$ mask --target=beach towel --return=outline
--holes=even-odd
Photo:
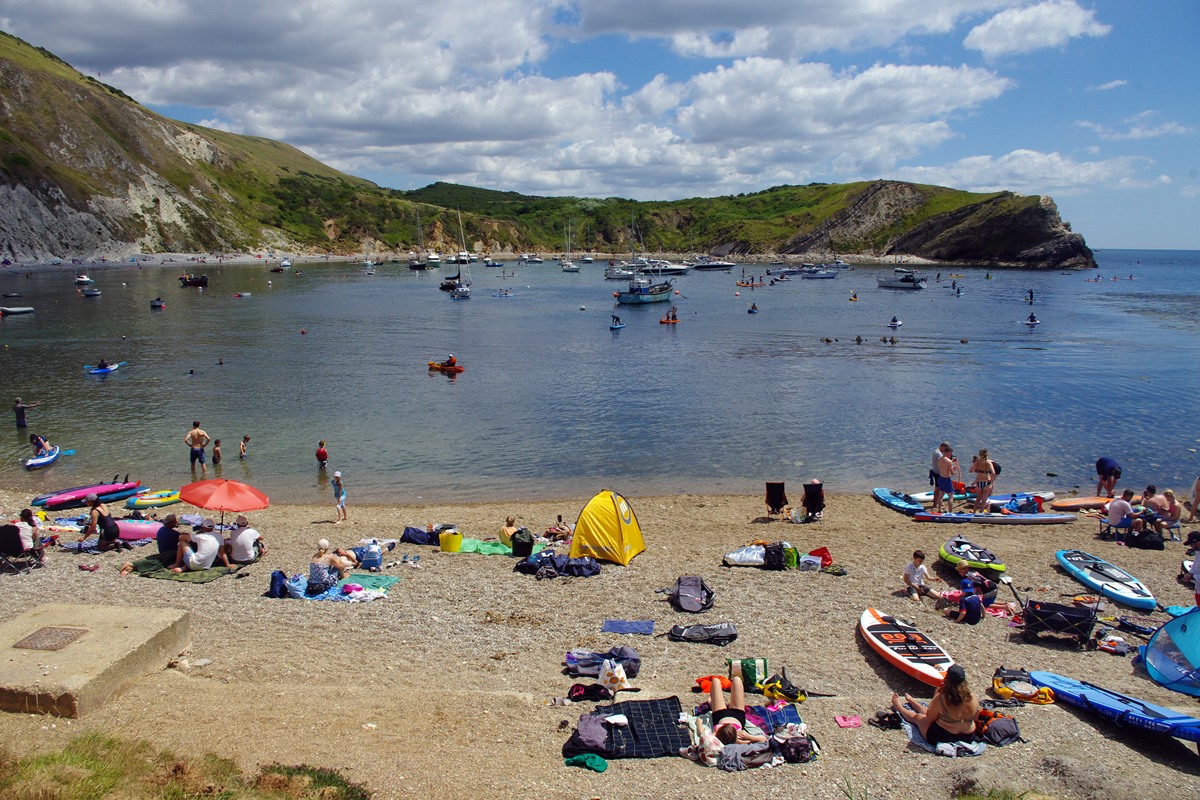
[[[588,752],[594,752],[608,759],[635,758],[652,758],[678,755],[680,750],[689,746],[690,739],[687,727],[679,723],[681,709],[680,698],[673,696],[661,699],[627,701],[606,706],[597,706],[592,713],[581,717],[581,727],[585,727],[583,717],[602,720],[615,715],[624,715],[629,722],[625,725],[609,725],[603,745],[599,747],[580,738],[577,731],[563,746],[563,757],[568,758]]]
[[[218,579],[250,565],[235,564],[232,570],[222,566],[215,566],[204,570],[186,571],[175,573],[171,571],[170,566],[174,561],[173,556],[162,554],[156,554],[132,562],[133,572],[143,577],[192,583],[207,583]]]
[[[98,547],[99,537],[90,537],[81,542],[63,542],[59,539],[59,547],[73,553],[99,554],[112,551],[101,551]],[[122,544],[127,544],[131,547],[139,547],[156,541],[152,538],[145,539],[121,540]]]
[[[655,626],[655,620],[605,620],[602,625],[601,632],[643,635],[653,635]]]
[[[747,720],[753,723],[763,731],[767,733],[772,733],[777,729],[788,724],[800,725],[802,721],[798,707],[792,703],[788,703],[780,707],[776,704],[769,706],[752,705],[746,707]]]
[[[916,747],[938,755],[952,758],[961,757],[969,757],[982,755],[987,750],[987,744],[980,742],[944,742],[934,746],[923,736],[915,725],[901,718],[901,725],[908,736],[911,744]]]
[[[399,581],[398,577],[376,573],[352,573],[325,592],[313,596],[305,595],[302,599],[318,601],[357,602],[367,602],[386,597],[390,587]],[[363,587],[361,591],[346,593],[344,587],[350,584]]]
[[[459,552],[464,553],[473,553],[487,555],[499,555],[512,556],[512,549],[500,542],[483,541],[464,537]],[[544,548],[546,544],[535,544],[533,550],[534,554]]]

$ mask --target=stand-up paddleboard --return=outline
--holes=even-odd
[[[946,671],[955,662],[942,648],[908,622],[888,615],[873,608],[867,608],[860,618],[859,630],[870,647],[886,661],[911,677],[929,685],[937,687],[943,683]]]
[[[1040,498],[1045,504],[1055,499],[1055,492],[1047,490],[1036,490],[1038,491],[1019,492],[993,495],[988,498],[989,505],[994,509],[1006,504],[1017,495]]]
[[[1094,496],[1063,498],[1052,501],[1049,507],[1055,511],[1075,511],[1101,509],[1109,503],[1113,498]],[[1135,496],[1131,502],[1135,504],[1141,501],[1141,496]]]
[[[24,461],[24,465],[25,469],[30,471],[41,468],[47,467],[57,461],[61,454],[59,446],[53,446],[49,452],[45,454],[29,458]]]
[[[162,491],[141,493],[127,498],[125,504],[125,508],[136,509],[157,508],[181,502],[179,490],[164,490]]]
[[[1124,570],[1097,556],[1078,550],[1059,550],[1056,554],[1057,561],[1069,575],[1090,588],[1103,594],[1116,602],[1141,610],[1152,611],[1156,609],[1157,603],[1153,595],[1140,581]]]
[[[626,323],[609,324],[610,330],[618,330],[622,329],[626,327]]]
[[[125,481],[81,487],[65,491],[47,498],[42,505],[48,509],[62,509],[80,507],[85,504],[85,499],[88,494],[96,494],[102,502],[109,502],[126,498],[135,494],[140,490],[140,482],[129,482]]]
[[[913,493],[908,496],[920,503],[930,503],[933,501],[934,491],[924,491],[917,493]],[[965,492],[956,492],[953,496],[954,501],[966,501],[974,499],[974,494]]]
[[[888,323],[886,326],[887,327],[894,330],[903,325],[903,321],[897,320],[898,321]]]
[[[1200,719],[1086,682],[1079,681],[1053,673],[1033,670],[1030,674],[1033,684],[1053,689],[1055,699],[1095,713],[1121,726],[1131,726],[1195,742],[1200,742]]]
[[[912,496],[899,491],[883,488],[874,488],[872,494],[877,501],[891,509],[910,516],[924,511],[924,506]]]
[[[998,559],[996,555],[989,550],[976,544],[967,538],[959,536],[952,538],[943,544],[939,552],[940,558],[954,566],[961,561],[965,561],[971,568],[979,570],[990,570],[1003,573],[1006,569],[1006,565]]]
[[[1063,513],[1012,513],[1008,514],[991,512],[987,513],[961,512],[945,513],[924,512],[913,515],[914,520],[920,522],[993,524],[1002,525],[1036,525],[1073,523],[1076,519],[1075,514]]]

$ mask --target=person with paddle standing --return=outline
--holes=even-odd
[[[200,464],[203,478],[207,476],[205,449],[211,440],[208,434],[200,428],[200,421],[193,421],[193,428],[184,436],[184,442],[190,447],[190,465],[194,474],[196,462]]]

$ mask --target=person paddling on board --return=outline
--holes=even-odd
[[[445,361],[441,362],[441,366],[449,368],[456,366],[457,362],[455,357],[451,352]]]
[[[754,311],[758,311],[758,307],[757,307],[756,303],[752,303],[751,310]]]
[[[30,434],[29,439],[30,443],[34,450],[36,457],[48,455],[52,449],[51,444],[42,436],[38,434]]]
[[[1038,323],[1039,321],[1035,314],[1031,313],[1028,318],[1026,322],[1033,323]]]
[[[890,324],[895,325],[899,322],[897,317],[893,316],[891,319]]]
[[[612,325],[620,325],[622,324],[619,316],[614,314],[610,316],[612,320]]]
[[[109,363],[105,359],[101,358],[97,364],[96,369],[101,370],[109,368]]]

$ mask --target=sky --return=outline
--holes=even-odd
[[[784,185],[894,178],[984,192],[1002,190],[1054,197],[1062,217],[1095,248],[1200,249],[1200,47],[1200,3],[1195,0],[1099,0],[435,0],[0,0],[0,27],[172,118],[288,142],[331,166],[391,188],[414,189],[438,180],[529,194],[661,200],[739,194]]]

